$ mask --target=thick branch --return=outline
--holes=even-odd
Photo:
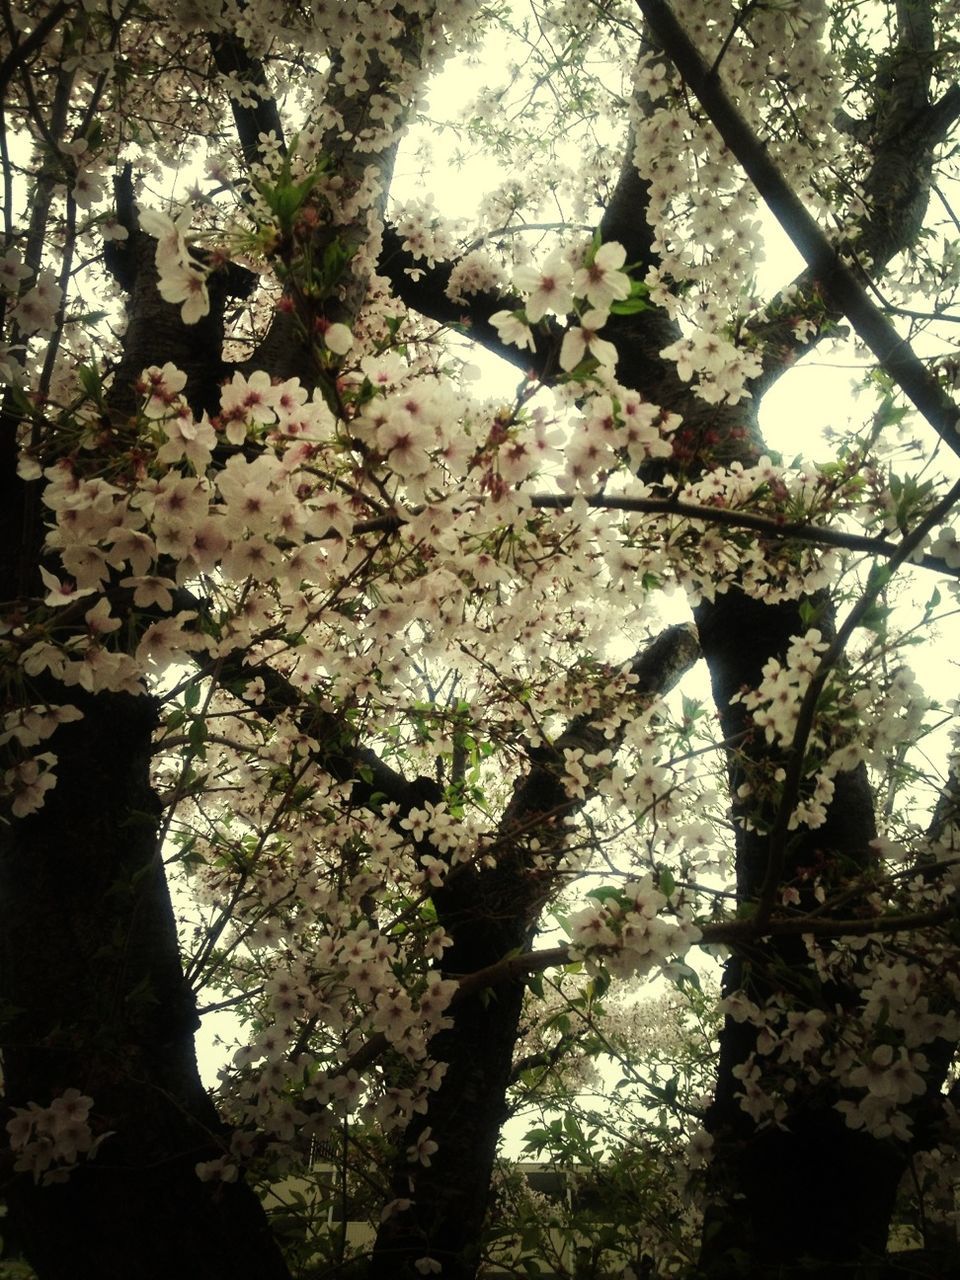
[[[267,92],[258,95],[254,105],[245,105],[231,94],[230,103],[238,136],[247,167],[263,161],[264,150],[260,140],[261,135],[274,134],[280,144],[281,152],[286,150],[283,126],[276,100],[269,88],[261,61],[252,58],[244,42],[233,32],[219,32],[210,36],[210,47],[217,70],[222,74],[232,76],[243,82],[250,83]]]
[[[410,309],[427,318],[456,330],[513,365],[542,379],[557,368],[556,360],[563,329],[556,321],[545,320],[538,330],[546,326],[546,334],[535,332],[536,350],[531,352],[503,342],[489,318],[497,311],[519,309],[523,303],[517,298],[493,292],[472,294],[467,304],[452,301],[446,293],[454,263],[442,262],[429,266],[403,248],[401,237],[389,224],[383,231],[383,245],[378,264],[378,271],[389,280],[395,293]]]
[[[898,39],[892,52],[880,60],[873,84],[873,106],[866,116],[848,128],[849,117],[842,112],[836,126],[870,148],[871,158],[862,186],[869,207],[858,221],[859,234],[854,245],[859,259],[878,275],[893,256],[915,244],[927,204],[936,150],[960,115],[960,86],[951,86],[935,104],[928,103],[934,61],[933,30],[929,0],[913,0],[897,6]],[[798,359],[810,353],[829,332],[841,313],[828,306],[825,315],[815,272],[808,267],[773,304],[773,317],[750,327],[765,343],[763,372],[753,385],[754,394],[767,388]],[[814,334],[799,339],[793,329],[796,318],[812,311],[819,328]]]
[[[513,829],[520,826],[526,827],[532,815],[552,813],[562,806],[568,815],[586,804],[586,797],[571,804],[562,782],[565,751],[581,750],[593,754],[605,749],[619,750],[626,724],[611,739],[593,725],[597,714],[585,714],[575,718],[552,744],[529,751],[532,768],[518,783],[500,823],[502,840],[508,840]],[[652,697],[661,696],[670,691],[701,655],[694,627],[686,624],[666,629],[639,653],[631,663],[630,672],[638,678],[633,693],[640,705],[646,705]]]
[[[861,339],[871,349],[881,365],[953,451],[960,454],[960,437],[956,431],[960,410],[875,305],[854,273],[842,263],[837,251],[782,176],[762,144],[709,70],[664,0],[637,0],[639,7],[677,69],[700,100],[707,114],[815,275],[828,302],[847,315]]]
[[[855,551],[878,557],[893,559],[901,554],[901,545],[880,537],[850,533],[837,529],[800,522],[780,520],[777,516],[731,509],[707,507],[672,498],[638,498],[597,494],[593,495],[534,495],[530,504],[536,509],[566,509],[578,500],[595,509],[679,516],[719,526],[749,529],[781,542],[794,541]],[[960,567],[951,566],[940,557],[924,555],[910,563],[949,576],[960,576]]]

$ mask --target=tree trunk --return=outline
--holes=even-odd
[[[290,1275],[271,1237],[263,1207],[246,1183],[201,1183],[194,1166],[222,1154],[228,1138],[198,1075],[193,1039],[198,1022],[193,996],[183,981],[176,928],[158,844],[159,802],[150,785],[151,742],[158,710],[150,697],[69,689],[47,677],[30,680],[14,667],[7,675],[29,681],[26,703],[73,704],[84,718],[61,726],[42,747],[56,754],[56,784],[37,813],[0,824],[0,1040],[7,1121],[10,1107],[45,1106],[71,1087],[94,1099],[90,1122],[95,1136],[107,1134],[93,1161],[84,1159],[61,1185],[38,1185],[29,1173],[5,1171],[4,1188],[13,1232],[42,1280],[169,1280],[170,1276],[260,1280],[283,1280]],[[4,546],[17,549],[0,570],[0,599],[39,594],[39,483],[25,484],[15,474],[16,415],[5,405],[0,476]]]
[[[170,1276],[277,1278],[288,1276],[256,1196],[244,1183],[201,1183],[193,1166],[222,1154],[227,1136],[199,1079],[192,1041],[198,1021],[192,996],[182,980],[175,923],[157,844],[158,803],[149,783],[150,742],[157,713],[150,699],[116,694],[86,695],[70,689],[70,700],[83,711],[84,720],[61,727],[50,743],[58,757],[57,783],[39,812],[5,828],[0,856],[0,994],[5,1012],[3,1052],[7,1104],[45,1104],[71,1086],[93,1098],[92,1129],[107,1135],[95,1159],[81,1164],[63,1185],[39,1186],[23,1173],[9,1183],[8,1198],[16,1230],[41,1280],[169,1280]]]
[[[507,1111],[506,1097],[523,1010],[524,981],[509,981],[455,1004],[452,1027],[430,1042],[431,1056],[448,1065],[439,1089],[429,1096],[427,1112],[408,1126],[393,1168],[393,1196],[413,1201],[408,1209],[391,1215],[380,1227],[369,1272],[370,1280],[418,1276],[413,1264],[427,1254],[442,1264],[444,1280],[473,1280],[477,1269],[497,1142]],[[433,895],[438,920],[454,942],[443,958],[446,972],[453,974],[472,974],[532,945],[543,906],[556,890],[554,871],[563,851],[563,816],[578,811],[583,801],[570,799],[562,783],[564,749],[617,750],[623,738],[592,728],[593,714],[576,716],[552,745],[529,750],[529,771],[518,778],[499,824],[499,859],[494,869],[457,868]],[[640,702],[670,690],[700,655],[691,627],[667,628],[635,657],[630,667],[637,680],[632,695]],[[407,1150],[427,1127],[438,1148],[427,1167],[408,1161]],[[539,838],[537,861],[519,831]]]
[[[521,979],[465,999],[456,1006],[452,1027],[431,1041],[431,1055],[448,1066],[439,1089],[430,1096],[427,1113],[408,1128],[393,1169],[393,1196],[413,1200],[409,1209],[393,1214],[380,1227],[368,1273],[369,1280],[420,1280],[415,1261],[427,1255],[441,1263],[443,1280],[471,1280],[476,1274],[499,1132],[506,1116],[505,1099],[518,1032],[525,983]],[[446,953],[445,964],[450,972],[469,973],[496,962],[511,950],[529,945],[529,931],[520,927],[520,919],[487,914],[478,903],[471,920],[457,929],[455,945]],[[409,1162],[405,1151],[428,1126],[438,1147],[427,1167]]]
[[[702,1261],[705,1275],[742,1276],[748,1258],[751,1276],[785,1276],[796,1274],[849,1274],[857,1262],[879,1263],[886,1246],[887,1227],[907,1155],[896,1146],[853,1131],[832,1104],[841,1097],[837,1086],[814,1095],[801,1081],[791,1096],[784,1127],[759,1127],[739,1105],[740,1080],[732,1073],[756,1048],[757,1028],[728,1017],[722,1031],[715,1098],[707,1117],[716,1144],[710,1184],[716,1201],[707,1214]],[[749,717],[729,700],[740,687],[758,685],[761,665],[771,656],[784,657],[790,636],[806,631],[796,603],[768,606],[733,590],[698,608],[697,619],[724,738],[747,734],[730,757],[729,770],[735,817],[746,807],[735,798],[748,768],[769,753],[762,740],[749,736]],[[806,868],[816,869],[826,878],[866,870],[875,856],[869,844],[876,834],[871,791],[863,768],[837,776],[835,796],[823,826],[792,833],[783,872],[785,882]],[[725,969],[724,995],[744,988],[757,1004],[778,990],[787,990],[802,1008],[830,1008],[855,1002],[856,992],[822,983],[801,939],[766,941],[732,957]],[[737,826],[737,895],[744,903],[758,900],[770,854],[768,836]],[[833,627],[829,613],[820,620],[825,634]]]

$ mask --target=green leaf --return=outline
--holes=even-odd
[[[875,603],[865,611],[860,620],[860,626],[879,635],[886,635],[887,623],[892,610],[888,607]]]
[[[80,384],[85,393],[92,398],[99,400],[102,388],[100,374],[96,367],[82,365],[78,367],[77,374]]]
[[[575,1115],[571,1112],[567,1112],[564,1118],[563,1123],[564,1131],[570,1136],[582,1142],[583,1136],[581,1127]]]
[[[910,410],[908,405],[896,406],[891,396],[884,396],[874,416],[875,425],[880,428],[899,424]]]
[[[609,309],[611,314],[620,315],[628,315],[640,313],[650,309],[650,304],[646,298],[636,297],[631,297],[627,299],[612,302]]]
[[[633,280],[631,284],[631,291],[627,298],[622,300],[615,300],[611,305],[610,310],[612,314],[623,315],[635,314],[650,309],[649,296],[649,287],[642,281]]]
[[[702,717],[704,713],[703,703],[682,693],[681,697],[682,713],[684,720],[692,721]]]
[[[871,568],[867,579],[866,590],[867,593],[881,591],[890,581],[892,574],[890,567],[884,564],[874,564]]]
[[[610,978],[608,974],[603,971],[594,975],[588,984],[588,990],[591,1001],[596,1001],[602,998],[609,988],[610,982]],[[595,1006],[595,1012],[599,1013],[602,1012],[599,1008]]]
[[[587,892],[586,896],[594,898],[597,901],[602,903],[610,899],[618,901],[622,900],[622,891],[619,887],[613,886],[600,886]]]
[[[691,987],[698,991],[702,990],[699,973],[695,969],[682,962],[676,961],[671,967],[674,980],[679,988]]]
[[[820,614],[820,609],[814,602],[806,599],[800,601],[799,608],[800,619],[804,626],[808,628],[812,626],[819,618]]]
[[[539,1152],[547,1145],[550,1135],[547,1130],[540,1128],[529,1130],[524,1137],[524,1146],[529,1149]]]

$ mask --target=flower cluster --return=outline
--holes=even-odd
[[[504,342],[533,349],[534,337],[529,325],[539,323],[548,311],[560,317],[576,312],[579,323],[566,329],[559,356],[561,370],[571,374],[589,357],[603,368],[613,370],[618,356],[612,343],[599,337],[614,303],[628,298],[631,292],[631,279],[623,269],[627,253],[621,244],[613,241],[591,247],[584,255],[582,250],[555,250],[540,267],[520,266],[513,271],[513,283],[525,300],[522,312],[500,310],[490,317]]]
[[[752,271],[763,255],[754,191],[730,160],[717,129],[691,106],[677,75],[657,50],[642,53],[635,68],[634,163],[650,187],[646,215],[655,235],[653,248],[660,262],[647,276],[652,298],[675,313],[683,309],[709,346],[720,339],[728,316],[740,314],[754,286]],[[677,15],[708,65],[713,62],[728,94],[767,143],[781,170],[804,199],[818,205],[813,179],[827,156],[834,160],[840,132],[830,126],[838,107],[838,80],[823,36],[827,6],[777,5],[756,9],[741,26],[728,3],[705,7],[691,0],[676,5]],[[735,376],[717,380],[716,371],[705,366],[700,389],[714,402],[729,393],[734,400],[744,393]],[[687,366],[691,373],[700,369],[701,352],[679,343],[678,354],[695,357]],[[774,104],[766,89],[772,81],[784,89]],[[778,141],[779,122],[788,123],[784,142]],[[740,350],[733,361],[755,358]]]
[[[35,1181],[47,1185],[65,1181],[76,1167],[80,1156],[92,1159],[103,1141],[111,1135],[104,1133],[95,1138],[89,1120],[93,1099],[70,1087],[45,1107],[33,1102],[24,1108],[14,1107],[12,1119],[6,1123],[11,1149],[16,1155],[14,1171],[30,1173]]]
[[[0,319],[6,312],[21,337],[49,337],[55,329],[62,304],[62,291],[52,271],[45,268],[34,274],[24,262],[18,248],[13,244],[0,258]],[[19,354],[12,347],[0,343],[0,375],[3,381],[19,382],[23,375]],[[28,287],[23,287],[32,277],[34,282]]]
[[[659,354],[675,363],[678,376],[687,383],[696,375],[697,394],[706,402],[735,404],[750,395],[746,385],[762,371],[762,361],[759,352],[734,343],[721,332],[709,329],[702,329],[689,337],[685,337],[663,349]]]
[[[883,1042],[871,1050],[855,1065],[849,1066],[842,1077],[847,1085],[863,1092],[857,1101],[842,1100],[835,1105],[844,1116],[846,1124],[853,1129],[862,1129],[879,1139],[893,1137],[907,1142],[913,1134],[909,1116],[901,1109],[928,1091],[924,1075],[930,1064],[922,1052],[909,1050],[902,1046],[895,1048],[890,1042]]]
[[[139,214],[141,228],[157,240],[155,259],[158,275],[158,287],[162,298],[170,304],[181,304],[181,318],[185,324],[193,324],[209,313],[210,301],[206,283],[207,272],[189,248],[185,239],[191,220],[191,210],[187,207],[175,221],[167,215],[144,209]]]
[[[844,672],[831,672],[818,699],[816,716],[804,745],[807,757],[805,790],[791,817],[791,830],[801,824],[815,829],[825,823],[837,773],[852,771],[865,761],[881,766],[902,743],[914,740],[932,703],[922,691],[910,669],[904,666],[881,678],[871,674],[870,665],[866,660],[855,678]],[[793,637],[783,663],[772,657],[762,667],[763,680],[757,689],[741,691],[730,700],[743,703],[769,744],[788,750],[794,742],[801,706],[822,654],[829,648],[818,629],[811,629],[802,637]],[[775,781],[783,781],[783,770],[776,770]],[[742,796],[750,793],[750,784],[745,784]]]
[[[756,1030],[755,1048],[733,1072],[741,1084],[740,1105],[758,1124],[781,1123],[787,1112],[787,1096],[802,1086],[805,1091],[833,1093],[832,1105],[850,1127],[881,1139],[911,1140],[918,1102],[928,1093],[931,1052],[960,1036],[960,1021],[953,1007],[960,989],[955,978],[937,976],[929,961],[939,959],[939,948],[916,935],[912,940],[916,950],[910,960],[887,950],[882,940],[839,939],[829,951],[820,950],[810,938],[806,944],[823,982],[840,978],[860,995],[860,1006],[794,1007],[785,992],[773,993],[760,1005],[744,990],[733,991],[720,1002],[720,1011],[735,1022],[751,1024]],[[918,880],[911,905],[922,908],[940,901],[940,892]],[[837,1083],[843,1095],[836,1101]]]
[[[775,658],[768,659],[762,669],[763,679],[757,689],[736,694],[730,701],[740,702],[751,712],[754,723],[763,730],[767,742],[785,748],[792,744],[804,695],[819,664],[819,656],[829,647],[818,629],[809,629],[803,637],[793,637],[783,663]]]
[[[689,907],[677,898],[672,900],[655,887],[649,875],[640,880],[629,882],[620,890],[605,893],[592,905],[572,915],[568,922],[571,941],[571,958],[583,958],[589,965],[602,966],[619,977],[644,975],[657,966],[666,967],[672,958],[681,958],[701,936]],[[676,919],[664,919],[660,913],[669,905]]]
[[[446,288],[446,294],[453,301],[466,303],[471,295],[500,290],[504,285],[503,273],[499,265],[485,249],[477,249],[461,256],[451,269]]]

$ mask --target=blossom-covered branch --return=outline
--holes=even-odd
[[[807,261],[826,297],[849,318],[859,336],[874,354],[881,365],[922,414],[949,448],[960,455],[960,438],[957,431],[960,410],[869,297],[853,270],[844,264],[839,248],[832,244],[772,162],[760,142],[703,61],[664,0],[636,0],[646,20],[683,77],[697,95],[727,145],[749,175],[783,227]]]

